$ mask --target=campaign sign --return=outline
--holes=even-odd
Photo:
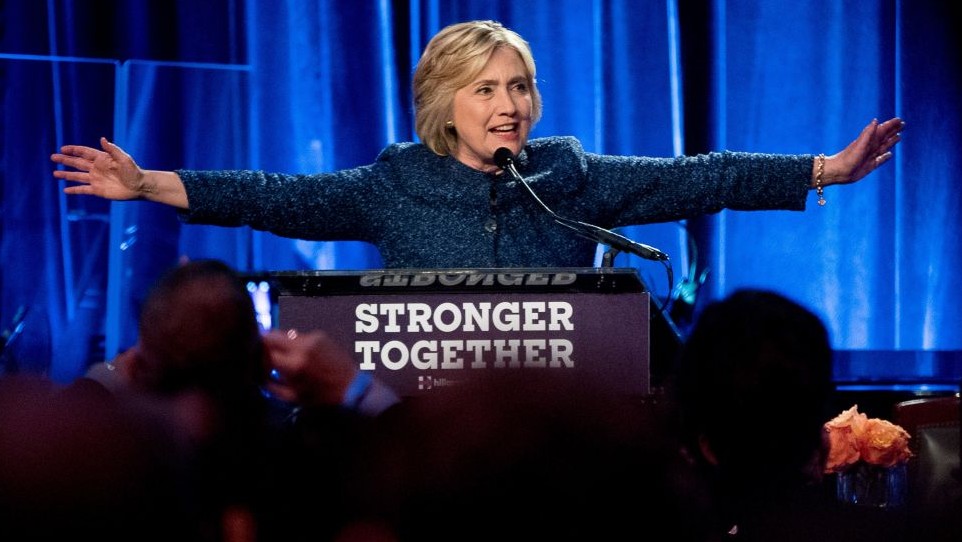
[[[360,370],[369,371],[404,396],[420,395],[494,372],[516,371],[524,378],[535,378],[553,371],[566,371],[609,388],[612,392],[633,395],[649,395],[649,337],[650,295],[634,275],[608,269],[509,270],[372,271],[343,274],[303,274],[282,276],[277,301],[277,327],[301,330],[322,329],[352,352]]]

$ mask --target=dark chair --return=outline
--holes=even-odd
[[[926,534],[927,540],[951,540],[962,531],[962,521],[959,516],[962,511],[962,483],[960,441],[962,430],[960,426],[960,394],[939,396],[908,400],[897,403],[894,408],[894,421],[911,434],[910,447],[914,455],[908,465],[910,513],[913,519],[913,531]]]

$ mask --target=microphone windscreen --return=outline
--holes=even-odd
[[[505,147],[499,147],[494,153],[493,158],[496,165],[502,169],[506,169],[514,160],[514,156],[511,150]]]

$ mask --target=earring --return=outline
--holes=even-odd
[[[448,120],[445,124],[446,127],[448,128],[452,128],[454,127],[454,123],[453,120]]]

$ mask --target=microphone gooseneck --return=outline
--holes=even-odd
[[[622,235],[601,227],[560,216],[552,210],[540,199],[520,173],[516,170],[514,155],[511,150],[505,147],[500,147],[494,152],[493,159],[498,167],[512,175],[512,177],[522,184],[535,201],[559,224],[573,230],[578,234],[592,240],[609,246],[615,249],[635,254],[646,259],[656,261],[665,261],[669,259],[667,254],[653,247],[632,240]]]

